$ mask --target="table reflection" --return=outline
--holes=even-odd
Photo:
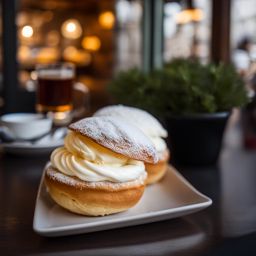
[[[62,255],[116,255],[120,256],[125,255],[148,255],[149,250],[152,255],[162,255],[179,252],[185,255],[192,250],[198,252],[207,242],[206,235],[200,226],[196,224],[192,221],[184,218],[180,219],[175,219],[171,221],[165,221],[157,223],[130,228],[117,229],[115,233],[108,231],[99,232],[77,236],[74,236],[72,240],[72,249],[66,250],[65,247],[66,242],[71,239],[68,237],[57,238],[53,240],[47,239],[42,240],[42,245],[52,243],[63,244],[62,249],[57,252],[51,253],[46,255],[59,255],[60,251]],[[106,236],[111,235],[112,239],[107,242],[102,242]],[[85,241],[81,247],[81,240]]]

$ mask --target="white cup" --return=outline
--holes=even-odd
[[[2,116],[1,119],[1,125],[7,128],[15,138],[15,139],[19,139],[26,140],[33,139],[41,136],[45,134],[51,130],[52,126],[52,119],[48,118],[41,114],[27,113],[13,113],[11,114],[7,114]]]

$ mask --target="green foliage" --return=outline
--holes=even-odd
[[[243,80],[239,76],[233,66],[221,64],[217,65],[212,64],[202,65],[198,61],[181,59],[176,59],[169,63],[163,68],[152,72],[147,75],[137,69],[133,69],[128,71],[119,73],[116,78],[112,81],[108,87],[109,91],[118,103],[139,107],[147,110],[160,117],[167,117],[174,114],[207,113],[211,113],[231,110],[231,108],[241,106],[247,102],[246,92]]]

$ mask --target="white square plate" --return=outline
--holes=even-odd
[[[124,212],[102,217],[85,217],[71,213],[60,207],[51,199],[47,192],[43,182],[44,174],[42,177],[37,197],[35,209],[33,227],[34,231],[44,236],[60,236],[91,232],[141,224],[159,221],[173,218],[189,214],[200,210],[212,204],[212,200],[199,192],[187,181],[171,166],[169,166],[167,173],[163,180],[158,183],[147,187],[143,196],[139,203],[134,207]]]

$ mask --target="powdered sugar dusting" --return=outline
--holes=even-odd
[[[75,177],[72,177],[64,174],[58,171],[58,170],[51,165],[47,167],[46,172],[47,177],[51,179],[70,186],[75,187],[81,190],[84,188],[100,189],[114,191],[127,189],[133,187],[141,186],[145,184],[145,182],[147,175],[148,174],[144,173],[137,179],[133,181],[116,183],[107,181],[95,182],[89,182],[83,181]]]
[[[167,133],[167,132],[156,118],[147,112],[143,110],[137,108],[120,105],[111,105],[113,106],[108,106],[101,109],[97,111],[94,115],[95,116],[117,116],[123,118],[127,121],[135,125],[142,130],[145,134],[149,136],[160,137],[166,138],[168,134]]]
[[[74,123],[69,126],[70,129],[88,137],[95,141],[101,145],[114,151],[130,158],[150,163],[156,163],[158,160],[156,149],[148,137],[140,130],[136,127],[127,122],[123,119],[118,117],[108,116],[104,116],[100,117],[94,117],[86,118]]]

